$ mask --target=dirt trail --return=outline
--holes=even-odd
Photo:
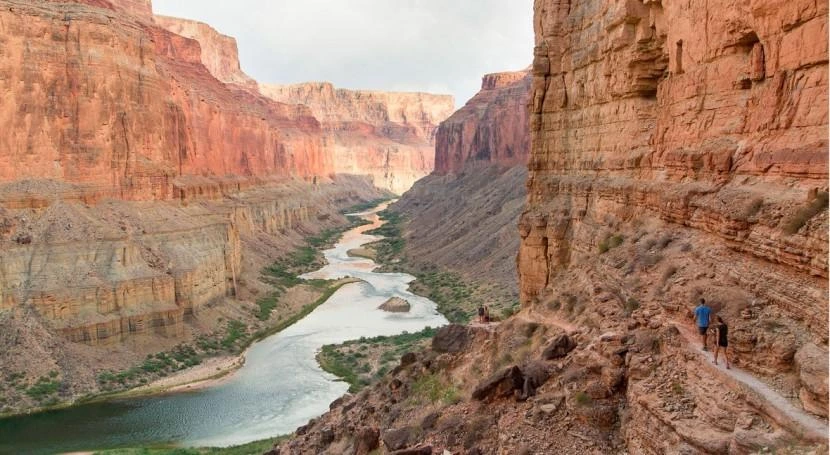
[[[700,346],[699,337],[688,325],[676,320],[672,320],[668,322],[674,325],[686,340],[688,349],[702,358],[702,363],[712,370],[733,380],[741,388],[747,391],[747,400],[752,404],[762,409],[772,418],[782,426],[796,430],[796,434],[802,430],[805,438],[818,442],[828,442],[828,424],[817,418],[795,407],[789,400],[749,373],[733,366],[726,370],[723,361],[717,367],[713,362],[713,353],[709,351],[703,351]]]

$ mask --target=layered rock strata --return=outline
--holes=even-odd
[[[281,175],[310,178],[332,174],[330,163],[323,154],[319,123],[305,107],[281,104],[216,80],[201,62],[201,48],[197,42],[155,26],[140,2],[95,3],[33,2],[4,1],[0,10],[0,38],[3,44],[0,56],[0,93],[4,93],[0,121],[10,133],[0,139],[0,183],[26,179],[51,179],[75,185],[79,193],[68,196],[90,199],[113,197],[124,199],[169,199],[175,196],[174,181],[177,177],[191,175],[222,177],[231,174],[248,177]]]
[[[377,186],[401,194],[411,187],[414,182],[433,171],[434,165],[433,149],[437,125],[448,117],[454,108],[454,99],[450,96],[415,93],[399,93],[360,91],[338,89],[328,83],[306,83],[291,85],[278,85],[260,84],[259,89],[265,95],[282,103],[298,103],[308,106],[321,122],[325,135],[325,148],[333,155],[335,173],[367,174],[372,176]]]
[[[155,15],[154,19],[155,23],[171,32],[197,41],[201,48],[200,60],[212,75],[224,83],[241,85],[256,90],[257,83],[242,71],[239,59],[237,43],[234,38],[221,34],[210,26],[200,22],[179,18]]]
[[[496,283],[506,290],[505,295],[514,300],[519,298],[515,262],[519,239],[515,234],[515,227],[525,202],[526,161],[530,153],[527,107],[530,90],[530,76],[527,71],[489,74],[483,77],[481,90],[468,103],[439,125],[436,136],[435,157],[436,171],[415,184],[392,208],[406,217],[405,241],[407,257],[416,264],[436,264],[462,274],[467,279],[477,283]]]
[[[528,183],[528,205],[520,224],[521,244],[518,262],[522,301],[529,306],[546,305],[568,295],[612,293],[623,310],[650,315],[652,330],[685,317],[698,298],[705,297],[730,326],[735,359],[742,368],[775,385],[785,395],[802,395],[797,405],[824,417],[827,413],[826,393],[813,374],[799,377],[794,359],[806,359],[805,349],[827,353],[827,174],[827,4],[776,1],[684,3],[648,2],[579,2],[546,0],[535,2],[536,39],[531,112],[532,147]],[[644,399],[644,390],[656,383],[655,375],[642,371],[629,377],[630,420],[624,429],[629,448],[639,453],[658,453],[680,445],[711,453],[734,448],[737,440],[747,438],[745,422],[724,422],[697,415],[693,432],[667,420],[659,409],[669,401],[665,396]],[[695,372],[704,380],[732,389],[715,370]],[[600,313],[594,322],[606,328],[626,314]],[[666,368],[681,378],[692,372],[688,364],[668,362]],[[709,392],[689,391],[694,401]],[[709,417],[725,409],[700,411]],[[815,406],[817,390],[824,405]],[[773,436],[756,434],[757,441]],[[756,407],[751,416],[765,414]]]
[[[531,74],[527,71],[488,74],[482,78],[482,89],[463,107],[457,111],[439,127],[436,136],[435,170],[437,174],[457,173],[468,163],[474,161],[482,161],[508,167],[519,165],[526,165],[530,150],[529,123],[527,107],[530,94]]]

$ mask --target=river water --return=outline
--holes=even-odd
[[[323,252],[329,264],[303,278],[330,278],[355,277],[364,281],[345,285],[305,318],[281,332],[255,344],[247,351],[245,365],[221,385],[194,392],[87,404],[62,410],[0,420],[0,453],[51,453],[174,443],[183,446],[230,446],[291,433],[299,426],[328,410],[328,405],[347,391],[348,385],[320,369],[315,359],[316,352],[324,345],[358,338],[418,331],[428,326],[437,327],[448,323],[430,300],[412,294],[406,289],[414,277],[406,274],[373,272],[377,265],[372,260],[348,257],[347,251],[378,239],[363,233],[380,225],[376,210],[361,214],[374,223],[347,231],[334,248]],[[410,313],[387,313],[376,308],[392,296],[410,301]]]

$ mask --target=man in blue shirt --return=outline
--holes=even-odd
[[[710,321],[711,309],[707,306],[704,298],[701,298],[699,304],[694,311],[694,315],[702,342],[704,351],[707,351],[707,337]]]

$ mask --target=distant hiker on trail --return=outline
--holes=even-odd
[[[701,298],[699,304],[694,311],[694,315],[701,338],[703,349],[705,352],[707,349],[707,336],[710,323],[711,309],[707,306],[704,298]]]
[[[485,305],[484,308],[484,319],[485,323],[490,323],[491,319],[489,309],[489,307]]]
[[[725,360],[727,369],[730,369],[729,359],[727,354],[728,344],[728,327],[720,316],[716,316],[717,324],[715,327],[717,338],[715,345],[714,358],[714,364],[718,365],[718,355],[721,348],[723,349],[723,356]]]
[[[481,305],[480,307],[479,305],[478,311],[479,323],[484,323],[485,321],[485,309],[483,305]]]

